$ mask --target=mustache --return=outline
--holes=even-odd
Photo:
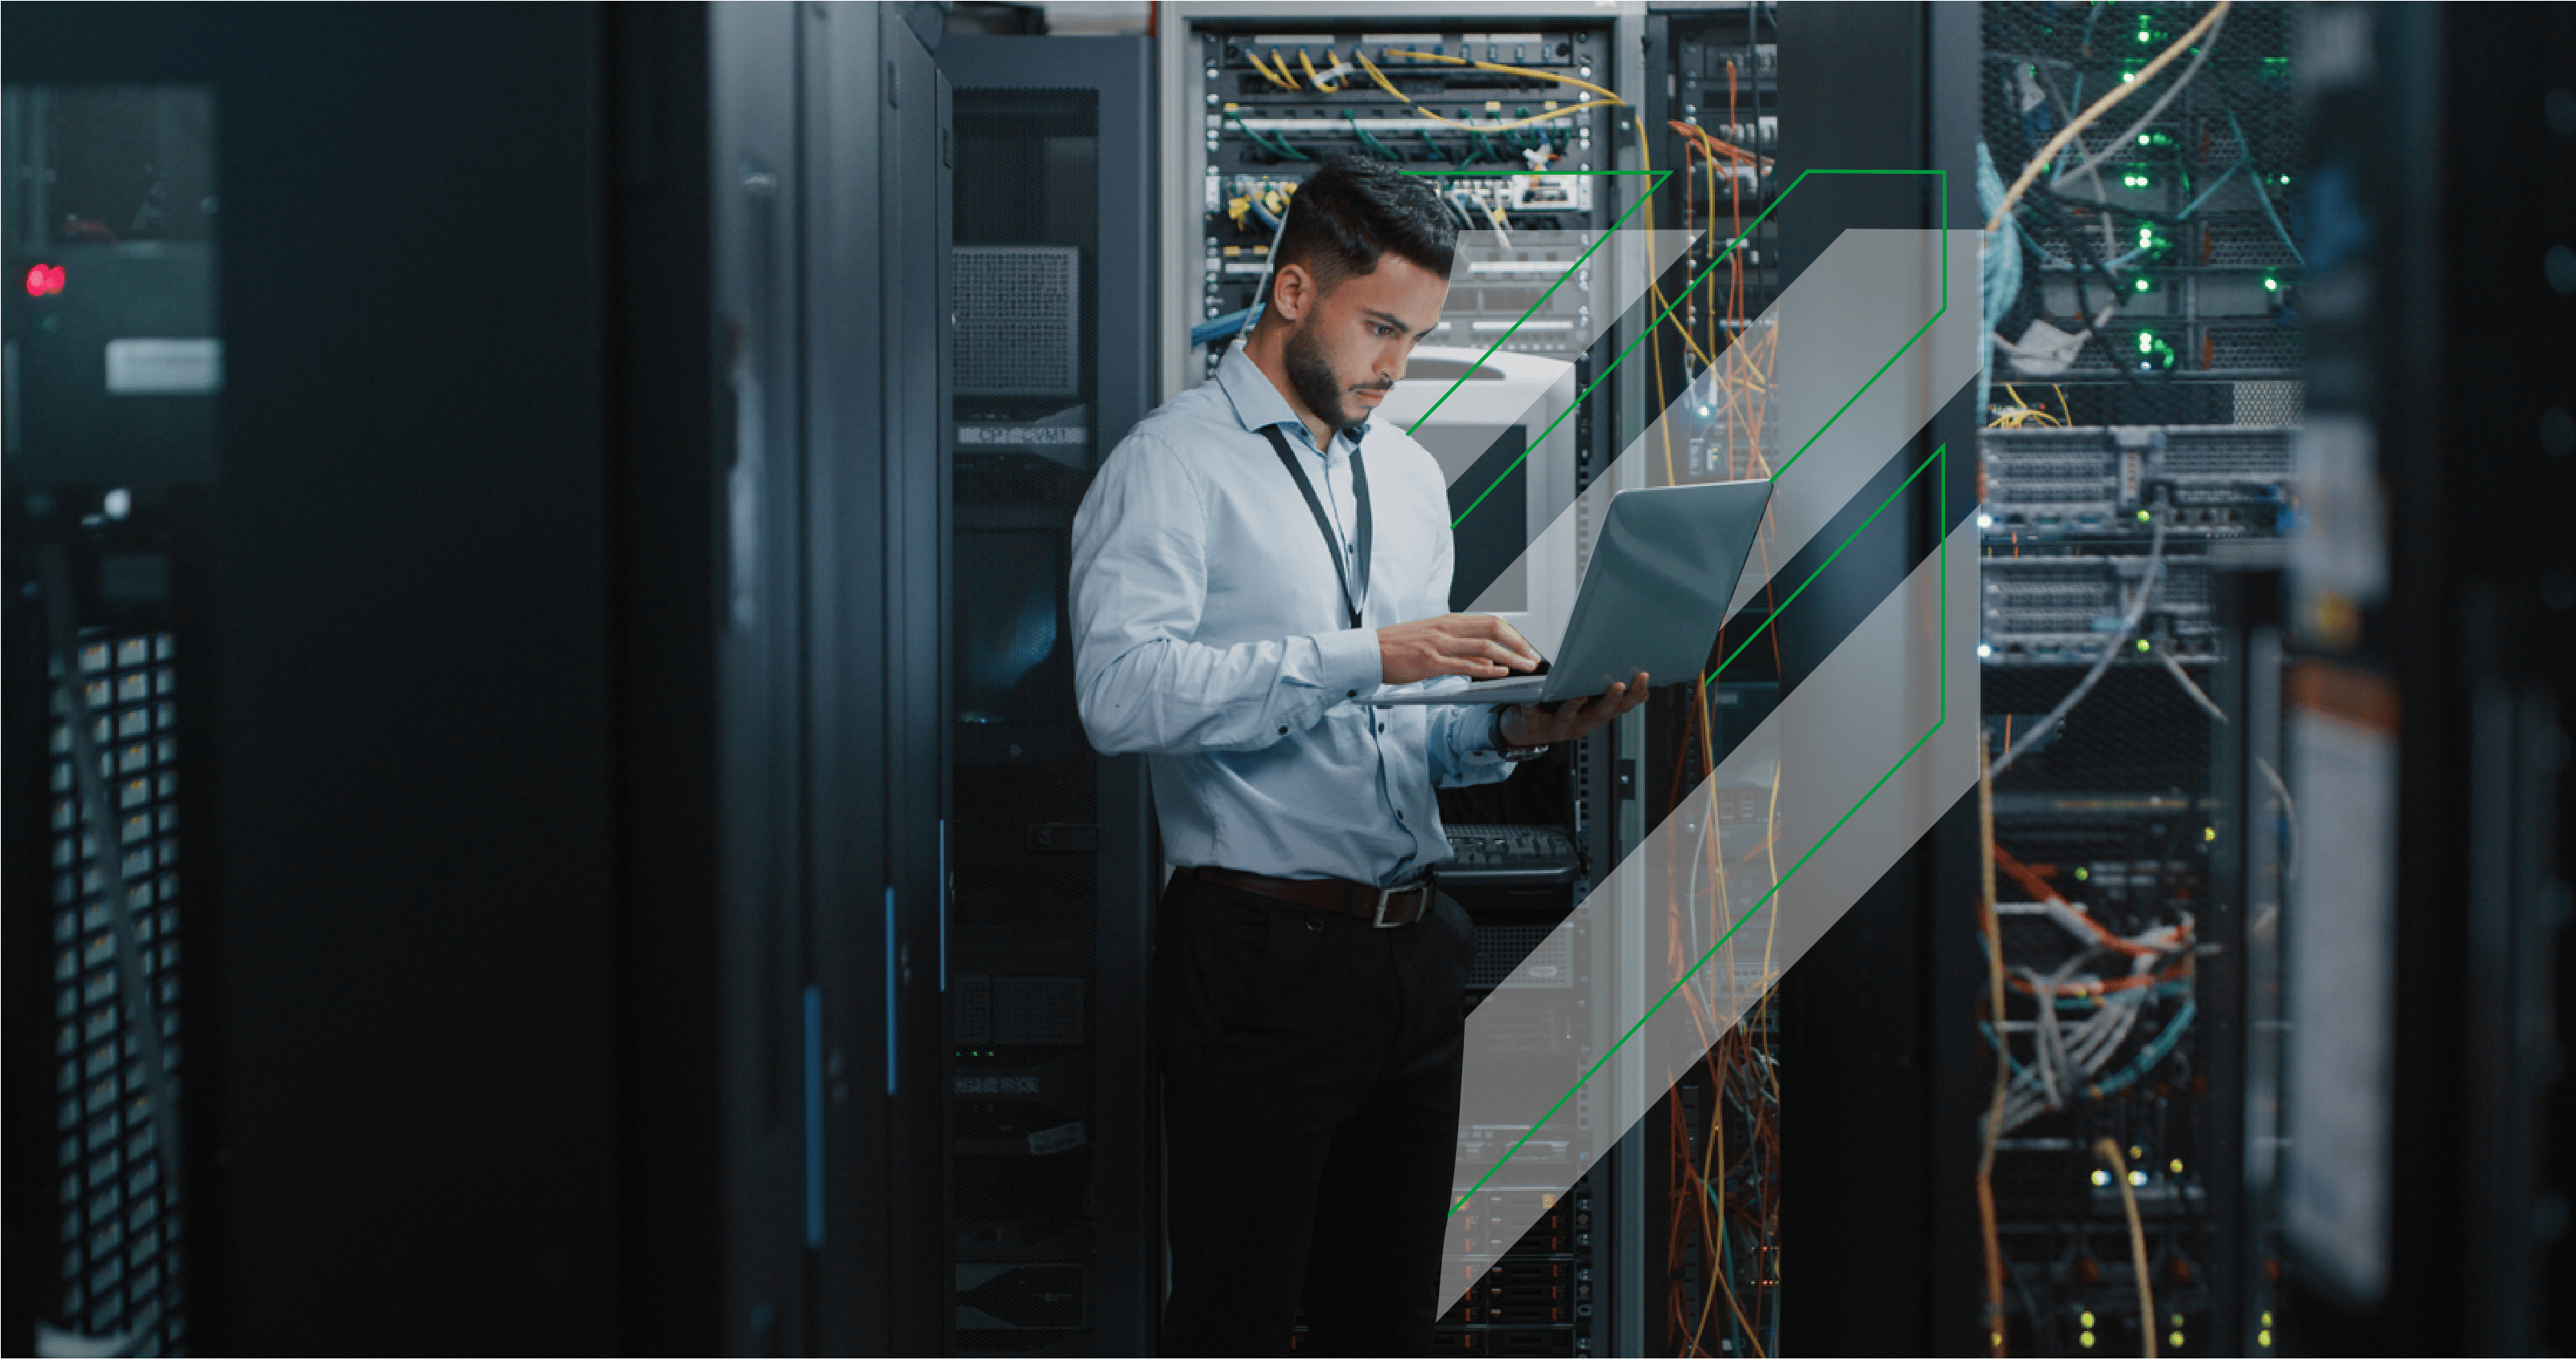
[[[1358,392],[1390,392],[1395,384],[1391,383],[1381,384],[1365,384],[1354,386],[1351,390]]]

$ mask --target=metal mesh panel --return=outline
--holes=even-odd
[[[2244,329],[2226,328],[2207,331],[2203,357],[2207,365],[2214,368],[2296,370],[2304,360],[2304,337],[2301,332],[2281,329]]]
[[[2277,371],[2298,365],[2295,337],[2272,343],[2237,322],[2214,332],[2208,318],[2244,310],[2218,298],[2249,284],[2261,288],[2263,328],[2296,337],[2297,204],[2300,131],[2289,89],[2290,6],[2240,5],[2231,10],[2191,80],[2176,87],[2192,59],[2183,56],[2073,139],[2029,188],[2016,214],[2024,271],[2020,295],[1989,304],[2003,335],[2017,339],[2034,319],[2071,333],[2093,331],[2074,369],[2089,381],[2182,383],[2250,370]],[[2006,183],[2063,127],[2209,12],[2199,3],[2071,8],[2040,4],[1984,5],[1983,128],[1997,172]],[[2188,419],[2194,407],[2177,393],[2165,418]],[[2007,361],[1997,364],[1997,378],[2037,376]],[[2153,419],[2154,393],[2131,393]],[[2139,120],[2170,91],[2174,94],[2152,120]]]
[[[1085,986],[1080,978],[1001,978],[993,979],[991,1022],[994,1042],[1005,1045],[1051,1044],[1072,1045],[1083,1042]]]
[[[88,702],[103,788],[119,828],[117,846],[99,847],[82,823],[74,772],[69,700],[57,689],[49,729],[54,964],[55,1162],[61,1237],[59,1317],[94,1337],[133,1333],[146,1348],[180,1350],[185,1332],[179,1276],[182,1213],[163,1178],[158,1133],[127,1001],[118,994],[117,937],[105,895],[101,853],[119,855],[129,902],[176,1092],[181,1046],[181,920],[177,792],[176,670],[171,633],[88,636],[74,660]]]
[[[1079,250],[1061,246],[960,247],[952,249],[956,326],[954,334],[955,390],[959,396],[1076,396],[1081,391]]]
[[[1471,991],[1499,986],[1568,987],[1572,985],[1572,952],[1569,938],[1547,923],[1503,923],[1480,919],[1476,927],[1476,953],[1467,984]]]
[[[2202,267],[2276,270],[2290,268],[2297,264],[2290,245],[2262,213],[2212,214],[2198,224],[2198,245],[2192,262]]]
[[[2300,424],[2304,414],[2304,384],[2294,381],[2242,382],[2235,385],[2233,396],[2235,422],[2242,426],[2284,426]]]

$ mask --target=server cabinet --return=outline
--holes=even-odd
[[[2146,77],[2154,103],[2116,109],[2077,138],[2082,152],[2032,184],[1983,305],[1993,363],[1978,417],[1986,611],[1981,626],[1985,719],[1995,757],[1992,835],[1999,961],[2024,984],[1982,1025],[1978,1064],[2021,1063],[2063,1035],[2080,1060],[2071,1077],[2018,1072],[1990,1143],[1956,1143],[1978,1117],[1948,1114],[1942,1165],[1972,1168],[1990,1145],[1994,1286],[1978,1286],[1991,1334],[2016,1351],[2073,1354],[2091,1348],[2227,1349],[2260,1355],[2273,1347],[2274,1282],[2258,1265],[2280,1254],[2249,1185],[2243,1051],[2259,1034],[2249,1009],[2270,944],[2226,868],[2251,831],[2213,754],[2268,720],[2229,673],[2253,660],[2216,625],[2214,576],[2227,553],[2271,553],[2291,523],[2291,457],[2304,404],[2297,362],[2306,342],[2296,6],[2237,4],[2162,73],[2142,69],[2212,13],[2199,5],[2143,10],[2091,30],[2043,7],[1988,3],[1981,10],[1977,140],[1998,181],[2007,183],[2111,84]],[[2027,979],[2102,968],[2076,959],[2102,940],[2069,932],[2089,920],[2134,943],[2163,933],[2150,984],[2118,983],[2096,1007]],[[2062,367],[2034,352],[2051,328],[2085,336]],[[2127,1244],[2133,1223],[2145,1254],[2145,1281]]]
[[[2576,579],[2564,536],[2544,527],[2576,497],[2576,425],[2568,395],[2576,364],[2576,103],[2568,97],[2576,19],[2562,8],[2300,6],[2297,81],[2312,107],[2302,165],[2310,411],[2297,462],[2305,521],[2268,602],[2253,590],[2240,620],[2272,641],[2270,674],[2249,670],[2277,720],[2242,761],[2249,891],[2273,890],[2279,989],[2263,1093],[2276,1102],[2278,1142],[2258,1149],[2280,1231],[2265,1245],[2281,1276],[2279,1345],[2303,1353],[2560,1353],[2576,1342],[2576,1241],[2568,1230],[2576,1086],[2568,1080],[2571,1014],[2569,723]],[[2281,784],[2262,778],[2256,755],[2274,756]],[[2394,177],[2370,172],[2373,156],[2407,169]]]
[[[950,692],[955,800],[948,840],[954,887],[946,986],[952,1003],[947,1060],[949,1241],[940,1287],[955,1352],[1011,1354],[1051,1345],[1107,1354],[1149,1352],[1162,1299],[1156,1142],[1145,1006],[1156,870],[1142,756],[1098,757],[1084,741],[1075,708],[1066,599],[1072,516],[1098,464],[1152,404],[1155,308],[1151,262],[1150,45],[1143,39],[955,36],[941,43],[937,62],[957,91],[956,241],[942,276],[955,287],[952,575],[955,640]]]
[[[1778,1210],[1782,1348],[1959,1351],[1973,1346],[1974,1206],[1968,1167],[1944,1156],[1946,1130],[1973,1116],[1982,1087],[1951,1075],[1974,1062],[1971,1000],[1981,980],[1973,938],[1959,932],[1977,872],[1973,794],[1950,808],[1778,983]],[[1957,229],[1972,221],[1974,14],[1938,4],[1781,5],[1776,9],[1776,185],[1813,171],[1910,172],[1810,176],[1776,213],[1779,284],[1785,291],[1849,229]],[[1896,529],[1859,538],[1775,625],[1780,694],[1792,694],[1902,573],[1942,548],[1976,503],[1975,468],[1958,454],[1975,442],[1973,392],[1958,392],[1897,450],[1855,503],[1876,504],[1907,470],[1946,447],[1946,486],[1927,478],[1904,494]],[[1703,124],[1725,78],[1704,52],[1697,83]],[[1668,60],[1687,58],[1678,33]]]
[[[951,182],[955,157],[952,85],[931,60],[938,12],[931,6],[858,6],[835,14],[874,20],[878,31],[880,132],[874,192],[881,216],[874,266],[879,270],[885,383],[881,450],[886,540],[880,560],[885,601],[887,768],[879,787],[887,843],[885,936],[849,951],[853,976],[863,966],[882,984],[890,1152],[880,1172],[860,1158],[850,1178],[891,1206],[876,1241],[861,1248],[889,1255],[883,1274],[835,1266],[830,1286],[868,1288],[883,1278],[886,1345],[898,1353],[927,1353],[945,1345],[935,1302],[943,1285],[933,1244],[945,1226],[936,1192],[946,1102],[938,1085],[948,963],[949,755],[950,584],[946,569],[950,499],[948,396],[952,359],[941,322],[953,327],[951,281],[943,268],[953,229]],[[874,903],[855,903],[857,922],[875,925]],[[874,1019],[853,1017],[852,1037],[873,1033]],[[871,676],[854,670],[844,681],[855,694]],[[857,1200],[858,1232],[869,1232],[869,1207]],[[865,580],[863,565],[840,571],[843,580]],[[867,474],[865,458],[844,464]]]
[[[64,428],[31,418],[49,404],[14,363],[9,408],[10,962],[51,965],[42,491],[84,538],[67,551],[76,624],[170,668],[177,765],[184,1158],[157,1186],[79,1187],[85,1298],[20,1268],[59,1241],[51,988],[9,986],[10,1334],[27,1347],[38,1323],[116,1333],[157,1303],[163,1348],[921,1350],[919,1295],[889,1244],[937,1207],[915,1189],[938,1103],[916,1097],[936,1066],[940,346],[936,271],[917,288],[886,245],[942,256],[940,86],[904,10],[742,6],[525,11],[321,10],[285,30],[219,7],[12,10],[6,76],[13,138],[26,108],[19,92],[139,83],[208,91],[216,193],[160,189],[215,221],[212,320],[128,317],[112,338],[219,340],[207,384],[210,474],[69,450],[73,463],[27,461]],[[114,1211],[120,1279],[88,1279],[103,1263],[86,1233]],[[64,297],[111,272],[66,268]]]
[[[175,83],[115,87],[11,83],[5,94],[7,180],[0,249],[21,285],[7,293],[5,505],[11,606],[7,672],[7,1068],[11,1335],[23,1347],[44,1333],[114,1337],[164,1351],[189,1344],[190,1179],[178,1117],[187,1050],[205,1051],[193,984],[202,979],[202,775],[206,770],[206,543],[221,340],[215,301],[213,97],[203,85]]]

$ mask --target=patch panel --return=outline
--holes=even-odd
[[[2048,541],[2060,537],[2113,538],[2147,542],[2160,512],[2167,538],[2243,537],[2286,529],[2292,457],[2288,428],[2177,426],[1992,429],[1982,438],[1985,497],[1980,523],[1988,542]]]
[[[1451,29],[1438,32],[1288,31],[1201,28],[1200,147],[1204,188],[1200,320],[1219,322],[1251,307],[1276,225],[1297,184],[1327,152],[1345,152],[1426,171],[1516,171],[1511,176],[1463,174],[1437,180],[1464,230],[1495,233],[1506,262],[1569,265],[1609,222],[1612,196],[1589,171],[1608,168],[1608,111],[1575,81],[1607,84],[1608,30],[1581,26],[1510,34]],[[1539,290],[1484,290],[1454,287],[1437,343],[1461,344],[1509,330]],[[1545,312],[1513,332],[1505,347],[1531,353],[1580,354],[1590,279],[1571,280]],[[1225,345],[1222,338],[1209,346],[1203,371],[1211,372]],[[1527,74],[1465,66],[1471,60],[1522,68]]]
[[[2163,654],[2188,663],[2207,663],[2219,655],[2206,563],[2186,558],[2167,558],[2136,632],[2124,634],[2121,625],[2147,572],[2144,556],[2034,556],[1988,558],[1983,567],[1980,657],[1988,667],[2024,665],[2089,665],[2115,649],[2122,661],[2160,665]]]

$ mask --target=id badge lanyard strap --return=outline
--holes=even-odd
[[[1277,425],[1265,426],[1262,431],[1294,480],[1328,546],[1348,611],[1349,626],[1355,629],[1361,627],[1362,605],[1367,591],[1373,524],[1368,486],[1359,448],[1355,444],[1349,454],[1357,512],[1356,552],[1358,579],[1356,590],[1344,564],[1344,552],[1313,485]]]

